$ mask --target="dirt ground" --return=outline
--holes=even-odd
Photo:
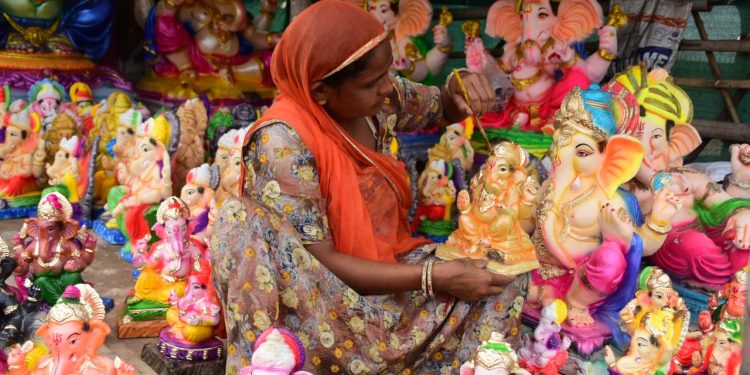
[[[119,246],[110,245],[100,240],[97,246],[97,252],[93,263],[83,273],[83,279],[93,284],[99,295],[114,298],[116,308],[107,314],[106,319],[112,330],[105,343],[104,347],[100,349],[100,353],[111,357],[118,356],[125,361],[134,365],[138,374],[156,374],[140,358],[142,348],[145,343],[157,343],[157,338],[135,339],[118,339],[117,334],[117,321],[116,311],[123,302],[128,292],[133,288],[134,282],[131,265],[118,257]],[[22,227],[23,219],[0,220],[0,235],[9,245],[13,235]]]

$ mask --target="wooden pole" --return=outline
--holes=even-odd
[[[686,78],[674,77],[674,83],[680,86],[709,88],[726,89],[750,89],[750,80],[717,80],[694,78]]]
[[[727,109],[733,122],[739,123],[740,121],[738,114],[730,96],[726,89],[720,89],[720,93]],[[713,75],[715,79],[719,80],[723,79],[720,70],[714,54],[712,51],[705,51]],[[692,10],[691,12],[696,24],[701,40],[706,41],[709,39],[702,19],[698,11]]]
[[[720,139],[728,141],[747,143],[750,138],[750,124],[735,123],[711,120],[694,119],[692,124],[703,138]]]
[[[682,40],[679,47],[679,50],[684,51],[698,51],[727,52],[750,52],[750,40],[709,40],[705,41],[701,40]]]

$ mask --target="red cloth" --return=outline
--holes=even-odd
[[[36,183],[36,178],[33,176],[13,176],[8,179],[0,179],[0,194],[5,198],[12,198],[29,193],[33,192],[38,190]]]
[[[151,229],[146,219],[145,215],[146,211],[150,208],[151,204],[144,204],[133,207],[126,210],[125,223],[130,238],[129,238],[131,245],[135,245],[137,241],[144,237],[145,235],[150,234]],[[123,197],[123,200],[131,196],[131,194],[128,194]]]
[[[359,144],[347,135],[345,131],[312,97],[312,84],[322,79],[352,57],[360,57],[375,48],[386,36],[382,24],[365,10],[350,3],[338,0],[323,0],[313,5],[295,19],[285,31],[272,56],[271,75],[281,94],[272,106],[248,133],[245,145],[256,130],[265,123],[283,121],[295,129],[315,158],[320,178],[319,190],[327,203],[326,211],[336,251],[361,258],[385,262],[395,262],[395,255],[409,251],[430,241],[412,237],[407,212],[411,204],[411,195],[407,172],[395,159]],[[333,40],[337,48],[330,48]]]

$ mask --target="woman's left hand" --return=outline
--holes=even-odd
[[[466,117],[473,116],[479,117],[491,110],[495,104],[496,97],[494,89],[489,79],[482,74],[466,71],[459,72],[470,103],[466,102],[464,92],[456,77],[451,77],[445,89],[444,93],[450,101],[446,107],[446,115],[454,115],[461,120]],[[455,109],[456,113],[451,113],[450,109]]]

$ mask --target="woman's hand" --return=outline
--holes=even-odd
[[[503,287],[514,280],[514,278],[493,273],[485,269],[488,262],[487,260],[460,259],[444,263],[436,263],[433,267],[433,286],[436,292],[445,293],[464,301],[475,301],[484,299],[488,297],[502,293]]]
[[[468,117],[473,116],[480,117],[491,110],[494,106],[496,101],[495,91],[489,79],[481,74],[465,71],[459,73],[469,99],[469,103],[467,103],[463,90],[456,77],[451,77],[447,84],[443,90],[442,97],[444,112],[444,116],[448,122],[452,123],[459,122]]]

